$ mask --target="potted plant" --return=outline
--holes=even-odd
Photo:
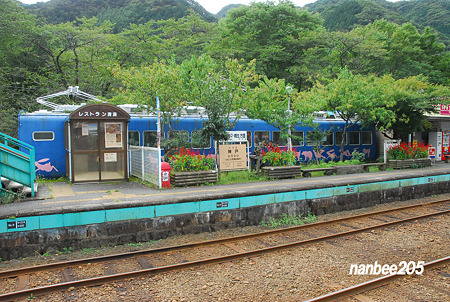
[[[197,185],[207,183],[213,183],[217,182],[217,173],[215,169],[215,159],[211,156],[200,155],[198,151],[196,152],[189,148],[189,149],[182,147],[172,155],[169,158],[169,163],[171,167],[171,184],[174,186],[186,186]]]

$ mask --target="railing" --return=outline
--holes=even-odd
[[[161,187],[160,180],[160,153],[161,153],[158,148],[146,147],[133,146],[129,145],[130,171],[130,175],[137,177],[141,179],[152,183]]]
[[[35,197],[35,182],[36,178],[35,167],[35,152],[34,147],[11,137],[0,132],[0,176],[16,182],[31,188],[31,196]]]

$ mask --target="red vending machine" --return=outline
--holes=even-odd
[[[442,155],[441,160],[446,160],[446,157],[450,157],[450,130],[447,130],[442,132]]]

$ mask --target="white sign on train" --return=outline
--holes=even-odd
[[[229,136],[228,141],[231,142],[238,142],[247,141],[247,132],[245,131],[227,131],[227,132]]]

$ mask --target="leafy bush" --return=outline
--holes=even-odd
[[[360,164],[364,162],[365,160],[365,154],[363,153],[361,153],[355,150],[355,151],[352,152],[352,160],[351,158],[352,164]]]
[[[187,149],[182,147],[173,155],[169,159],[169,163],[171,167],[173,172],[199,171],[202,171],[214,169],[215,165],[215,161],[213,158],[198,154],[198,150],[196,154],[191,148]]]

